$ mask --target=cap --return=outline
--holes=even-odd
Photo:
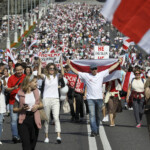
[[[92,64],[90,67],[90,69],[97,68],[97,65],[96,64]]]

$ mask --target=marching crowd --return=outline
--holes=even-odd
[[[102,111],[104,116],[103,121],[110,121],[110,126],[115,127],[115,120],[117,113],[122,112],[122,108],[133,108],[135,118],[136,128],[142,128],[142,117],[145,109],[148,120],[148,126],[150,130],[149,105],[150,71],[146,70],[146,67],[150,66],[149,57],[145,58],[133,45],[129,51],[124,51],[122,47],[122,36],[112,25],[106,22],[100,13],[102,7],[101,5],[73,4],[67,4],[63,5],[59,4],[53,6],[53,9],[48,9],[47,14],[42,18],[32,34],[24,40],[24,48],[19,52],[16,50],[12,50],[13,60],[8,60],[7,53],[0,64],[0,144],[2,144],[1,140],[2,136],[2,126],[6,124],[3,122],[6,112],[11,118],[11,123],[12,141],[15,143],[22,142],[23,150],[35,149],[36,144],[38,137],[39,131],[42,127],[42,122],[44,121],[43,127],[44,125],[45,137],[44,142],[49,144],[49,123],[52,119],[55,126],[55,132],[58,134],[56,140],[59,145],[62,141],[61,136],[61,126],[60,111],[63,107],[64,112],[68,109],[67,102],[70,108],[71,120],[73,122],[79,122],[83,121],[84,115],[89,115],[91,130],[91,137],[99,136],[100,113]],[[115,64],[99,72],[97,64],[90,64],[89,69],[90,73],[80,72],[72,65],[71,60],[90,59],[94,59],[94,45],[110,45],[110,57],[114,58],[118,58],[121,54],[125,54],[125,62],[122,66],[122,60],[120,57]],[[41,59],[37,56],[38,52],[48,53],[48,52],[52,53],[61,53],[62,55],[60,61],[59,68],[52,62],[43,67]],[[103,79],[110,74],[111,74],[113,70],[121,66],[120,74],[120,78],[103,83]],[[66,76],[69,75],[75,75],[74,86],[70,86],[69,81]],[[136,59],[132,58],[132,53],[136,53]],[[78,82],[82,85],[77,89]],[[42,114],[46,118],[42,119]],[[33,46],[33,41],[36,41]]]

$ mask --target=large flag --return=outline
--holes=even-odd
[[[70,62],[73,67],[77,70],[81,72],[89,72],[90,74],[90,65],[95,64],[97,65],[98,71],[99,72],[105,70],[109,68],[116,63],[117,63],[118,59],[104,59],[98,60],[94,59],[96,60],[73,60]],[[105,77],[103,82],[105,82],[120,78],[121,78],[121,73],[120,69],[121,69],[119,65],[115,70],[114,70],[106,77]]]
[[[114,26],[122,33],[130,38],[141,47],[149,54],[150,54],[150,41],[149,43],[150,35],[150,12],[149,14],[150,8],[150,0],[107,0],[101,13],[102,13],[106,20],[111,21]]]

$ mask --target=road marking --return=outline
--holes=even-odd
[[[90,137],[91,131],[90,125],[87,123],[88,136],[89,146],[89,150],[97,150],[97,146],[95,137]]]
[[[100,126],[99,130],[100,136],[100,140],[102,141],[103,149],[106,150],[112,150],[112,149],[109,142],[107,137],[105,131],[104,127],[101,121],[100,122]]]

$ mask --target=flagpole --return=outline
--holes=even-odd
[[[26,0],[26,26],[25,30],[28,31],[29,30],[29,26],[28,21],[29,21],[28,12],[28,0]]]
[[[15,0],[15,30],[14,39],[14,43],[18,43],[18,39],[17,26],[17,0]]]
[[[7,9],[8,13],[8,34],[7,41],[6,45],[7,49],[10,49],[10,41],[9,28],[10,28],[9,25],[9,2],[11,1],[8,0],[8,5]]]
[[[21,37],[24,33],[24,28],[23,15],[23,0],[21,0],[22,4],[21,2],[22,8],[22,22],[21,33]]]

